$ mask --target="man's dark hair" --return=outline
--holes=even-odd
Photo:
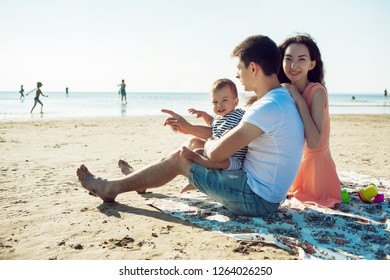
[[[275,42],[266,36],[260,35],[257,35],[249,37],[242,42],[233,50],[232,55],[234,57],[238,57],[244,64],[247,68],[251,62],[258,64],[262,69],[263,73],[267,76],[274,74],[278,74],[280,66],[281,61],[281,57],[280,52]]]

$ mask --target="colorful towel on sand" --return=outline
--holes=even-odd
[[[216,231],[239,240],[252,241],[259,241],[277,246],[294,253],[298,253],[301,259],[366,259],[383,260],[390,259],[390,184],[375,178],[353,172],[339,173],[343,188],[347,190],[350,198],[350,202],[341,204],[333,209],[318,207],[302,203],[294,198],[285,200],[277,212],[266,218],[237,216],[230,212],[220,204],[211,200],[205,195],[199,192],[188,193],[181,196],[158,199],[147,203],[163,212],[210,230]],[[386,200],[382,203],[363,203],[358,196],[358,191],[372,183],[377,186],[378,192],[384,194]]]

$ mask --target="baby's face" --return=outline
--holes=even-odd
[[[211,93],[211,99],[214,113],[219,116],[224,116],[234,110],[238,104],[238,98],[234,96],[229,86],[226,86],[216,91],[213,93]]]

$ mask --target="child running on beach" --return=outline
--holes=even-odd
[[[279,71],[279,79],[281,83],[290,83],[285,85],[289,90],[297,105],[302,120],[304,125],[305,139],[304,151],[300,167],[296,177],[288,193],[303,202],[328,207],[332,207],[341,202],[341,195],[340,182],[337,174],[335,165],[331,155],[329,147],[330,129],[330,122],[328,96],[327,91],[324,85],[324,75],[323,64],[319,49],[314,40],[308,35],[302,34],[286,39],[279,47],[282,57],[282,67],[283,71]]]
[[[210,129],[211,139],[219,139],[240,122],[245,112],[242,108],[236,108],[239,102],[236,85],[230,79],[219,79],[214,82],[211,93],[211,99],[213,107],[213,111],[216,116],[216,118],[203,111],[200,111],[192,108],[188,110],[191,114],[195,114],[197,118],[203,118]],[[189,147],[182,147],[181,156],[187,159],[191,160],[211,169],[219,169],[236,170],[241,168],[248,148],[246,147],[238,151],[224,161],[212,161],[203,154],[203,148],[197,148],[192,151],[190,147],[194,145],[190,144]],[[191,138],[190,143],[197,142],[196,147],[200,146],[204,146],[205,139],[196,138]],[[181,190],[181,193],[195,188],[191,185],[188,185]]]
[[[34,104],[32,108],[30,113],[32,113],[35,107],[38,102],[41,106],[41,115],[43,112],[43,103],[40,101],[39,96],[41,95],[45,97],[48,97],[48,95],[45,96],[42,92],[40,88],[41,87],[44,85],[40,82],[37,83],[37,88],[32,90],[26,94],[26,96],[35,90],[36,90],[36,95],[34,99]]]

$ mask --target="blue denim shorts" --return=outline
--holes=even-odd
[[[203,193],[204,193],[214,200],[220,203],[233,213],[238,215],[253,216],[266,216],[275,212],[279,208],[279,203],[272,203],[265,200],[253,192],[247,183],[247,179],[246,172],[241,169],[239,170],[232,170],[208,169],[196,163],[193,163],[190,170],[189,179],[190,183],[194,185]]]

